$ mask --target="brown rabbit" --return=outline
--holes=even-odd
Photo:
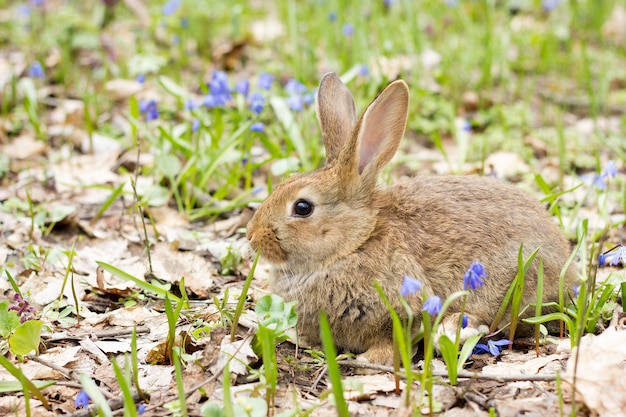
[[[352,94],[333,73],[324,76],[318,90],[317,113],[326,151],[326,166],[315,171],[296,175],[282,182],[260,207],[248,225],[246,233],[252,248],[261,248],[261,256],[272,264],[270,289],[288,301],[297,300],[299,335],[312,343],[319,343],[319,312],[324,311],[328,316],[336,346],[354,353],[364,353],[364,358],[372,362],[389,363],[392,358],[392,336],[390,315],[372,284],[377,280],[396,310],[402,314],[400,289],[404,274],[422,281],[427,298],[436,294],[443,299],[463,288],[463,274],[475,259],[484,264],[487,276],[483,286],[468,296],[466,310],[473,325],[490,325],[517,270],[517,258],[520,245],[524,245],[526,257],[539,246],[545,273],[544,300],[557,300],[559,274],[570,252],[568,242],[542,206],[531,195],[492,179],[474,176],[433,176],[404,180],[393,186],[382,186],[376,177],[394,155],[404,134],[408,114],[409,94],[407,85],[401,80],[392,82],[374,99],[357,121]],[[536,272],[535,267],[527,273],[524,303],[535,302]],[[407,297],[418,319],[421,313],[422,299],[420,293]],[[573,272],[568,270],[567,283],[573,282]]]

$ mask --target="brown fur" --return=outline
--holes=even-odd
[[[327,166],[316,171],[295,176],[281,183],[262,205],[248,225],[248,237],[253,248],[260,247],[262,256],[272,264],[270,288],[286,300],[297,300],[299,334],[313,343],[319,342],[318,318],[320,310],[327,313],[337,347],[362,354],[369,360],[382,363],[391,361],[392,343],[390,315],[373,286],[374,280],[378,281],[396,310],[401,313],[400,290],[403,275],[411,275],[423,283],[427,296],[438,295],[443,299],[463,287],[463,274],[475,259],[484,264],[487,275],[485,285],[469,296],[466,309],[479,323],[490,325],[510,283],[517,273],[517,257],[520,245],[524,245],[526,257],[539,246],[544,265],[544,300],[555,300],[558,295],[558,277],[570,250],[567,240],[543,208],[534,198],[515,188],[492,179],[473,176],[442,176],[420,177],[387,187],[377,184],[377,176],[394,155],[405,130],[408,108],[408,88],[403,81],[392,82],[369,106],[355,123],[353,97],[335,74],[327,74],[322,80],[318,94],[318,114],[327,154]],[[313,203],[315,211],[307,218],[293,216],[293,203],[301,197]],[[534,302],[536,282],[536,266],[527,275],[524,303]],[[418,318],[421,310],[421,294],[407,298]],[[573,282],[573,272],[568,270],[567,283]]]

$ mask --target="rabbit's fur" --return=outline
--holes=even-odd
[[[463,287],[463,275],[474,259],[484,264],[487,276],[482,287],[470,293],[465,310],[474,323],[490,325],[517,270],[519,247],[523,244],[526,257],[539,246],[544,266],[544,300],[556,300],[558,296],[559,274],[570,252],[569,243],[542,206],[528,194],[494,179],[472,176],[433,176],[404,180],[395,185],[385,186],[377,183],[378,174],[395,154],[405,130],[409,101],[408,86],[402,81],[391,82],[372,102],[357,121],[352,95],[335,74],[326,74],[320,84],[317,100],[317,112],[327,156],[326,166],[313,172],[296,175],[282,182],[260,207],[248,225],[247,233],[252,249],[261,248],[261,256],[272,264],[270,289],[288,301],[297,300],[299,334],[314,344],[319,342],[319,312],[327,313],[336,346],[360,354],[372,362],[387,363],[392,359],[391,317],[372,283],[377,280],[397,312],[402,313],[400,289],[404,274],[422,281],[427,298],[437,294],[442,300]],[[535,302],[536,261],[526,277],[524,303]],[[421,313],[422,299],[419,293],[407,298],[417,318]],[[298,205],[303,200],[312,207],[312,214]],[[574,272],[568,271],[565,281],[571,286]],[[448,313],[459,312],[460,305],[453,305]]]

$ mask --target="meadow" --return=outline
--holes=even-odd
[[[626,358],[623,299],[626,283],[626,0],[282,0],[278,1],[144,0],[0,0],[0,292],[0,415],[198,416],[419,415],[510,416],[526,413],[543,416],[619,415],[626,405],[620,368]],[[451,299],[427,308],[419,335],[391,308],[397,352],[394,367],[367,365],[334,348],[333,335],[321,319],[322,346],[300,346],[293,337],[298,318],[293,305],[267,291],[268,264],[249,248],[245,228],[254,211],[282,179],[323,166],[325,157],[316,114],[316,92],[322,75],[334,71],[354,94],[358,114],[390,81],[404,79],[410,91],[409,119],[400,150],[380,179],[390,185],[403,177],[446,174],[491,176],[529,192],[544,205],[571,243],[570,262],[579,279],[575,293],[563,293],[549,316],[536,305],[520,305],[525,269],[539,258],[519,256],[519,272],[501,308],[513,310],[511,332],[472,338],[462,346],[448,339],[435,348],[432,337]],[[512,340],[519,312],[534,311],[535,337]],[[543,323],[550,319],[560,323],[558,334],[549,334]],[[467,272],[483,278],[481,267],[473,264]]]

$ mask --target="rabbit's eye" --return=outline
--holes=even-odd
[[[313,204],[306,200],[300,199],[294,203],[293,208],[293,215],[297,217],[307,217],[311,215],[313,211]]]

